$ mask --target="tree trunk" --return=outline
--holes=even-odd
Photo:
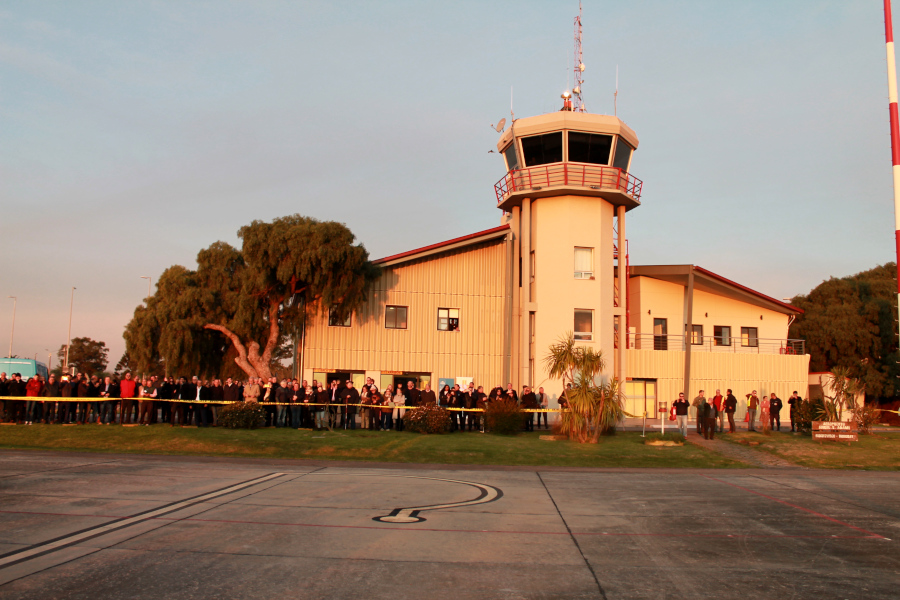
[[[229,338],[239,355],[234,358],[235,363],[250,377],[270,377],[268,367],[265,372],[261,372],[253,362],[248,353],[247,349],[235,333],[223,326],[215,324],[206,324],[203,328],[218,331]],[[250,352],[254,354],[254,345],[257,350],[259,345],[255,342],[250,342]]]

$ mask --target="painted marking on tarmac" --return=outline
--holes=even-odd
[[[825,534],[820,535],[800,534],[711,534],[632,532],[601,532],[573,531],[572,534],[578,536],[627,537],[697,538],[746,540],[751,539],[814,539],[869,540],[876,539],[869,535],[845,535],[841,536]],[[278,527],[379,530],[398,531],[395,527],[347,525],[226,519],[213,519],[193,517],[171,517],[161,516],[151,518],[154,520],[263,526]],[[494,530],[477,529],[417,528],[398,530],[407,533],[426,532],[486,534],[502,534],[544,536],[570,535],[567,531]],[[92,515],[76,513],[37,512],[27,511],[4,511],[0,510],[0,514],[9,514],[43,516],[66,516],[84,518],[120,518],[115,516],[105,515]]]
[[[706,475],[702,475],[703,477],[759,496],[814,515],[827,520],[862,533],[869,537],[889,541],[890,539],[880,535],[852,525],[829,516],[793,503],[770,496],[745,487]]]
[[[394,508],[389,514],[375,517],[371,520],[384,523],[401,524],[415,523],[427,521],[424,517],[419,516],[420,511],[428,511],[478,505],[495,501],[503,496],[503,491],[494,486],[474,482],[441,478],[403,475],[363,474],[351,474],[355,476],[384,477],[427,480],[445,482],[470,486],[479,490],[479,495],[472,499],[460,502],[418,506]],[[347,476],[347,473],[335,473],[315,472],[308,475],[340,475]]]
[[[149,520],[234,492],[283,476],[285,473],[272,473],[266,475],[183,500],[175,502],[128,517],[120,518],[112,522],[92,527],[33,545],[23,549],[0,555],[0,569],[27,560],[115,531]]]

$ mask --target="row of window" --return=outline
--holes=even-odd
[[[385,329],[408,329],[408,306],[388,305],[385,308],[384,323]],[[459,331],[459,309],[451,308],[438,308],[437,321],[437,329],[443,331]],[[334,327],[352,327],[352,315],[343,316],[332,309],[329,313],[328,325]]]
[[[574,309],[574,339],[580,341],[593,341],[593,310],[587,309]],[[386,329],[408,329],[408,306],[386,305],[385,310],[384,324]],[[441,331],[460,331],[459,309],[445,308],[438,308],[437,321],[437,329]],[[342,317],[332,309],[329,314],[329,326],[336,327],[350,327],[352,323],[352,315]]]
[[[732,346],[731,326],[713,326],[712,344],[716,346]],[[667,318],[654,318],[654,324],[653,328],[655,349],[664,349],[655,346],[666,345],[667,327]],[[741,347],[758,347],[759,341],[757,327],[741,327]],[[691,333],[691,345],[704,345],[704,330],[703,325],[693,325]]]
[[[567,131],[566,161],[602,165],[609,165],[627,171],[633,148],[620,137],[613,151],[614,135]],[[526,167],[563,162],[564,137],[562,131],[520,138],[523,159]],[[519,168],[514,142],[503,151],[509,171]]]

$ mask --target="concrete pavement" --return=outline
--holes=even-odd
[[[153,598],[382,598],[399,599],[528,598],[895,598],[900,580],[900,478],[896,474],[802,470],[611,470],[531,468],[375,468],[322,462],[119,456],[7,451],[0,455],[0,598]]]

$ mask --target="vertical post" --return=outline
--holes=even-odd
[[[65,358],[65,363],[63,373],[67,373],[69,368],[69,353],[71,338],[71,331],[72,315],[74,299],[74,292],[76,288],[72,286],[71,291],[70,308],[69,323],[68,328],[66,349]]]
[[[517,386],[532,385],[533,377],[530,371],[530,361],[531,333],[530,313],[532,300],[531,293],[531,258],[532,242],[531,238],[532,222],[532,200],[525,198],[522,202],[519,231],[520,241],[521,286],[520,291],[521,296],[520,307],[520,347],[521,381],[517,382]]]
[[[685,397],[690,403],[690,388],[692,333],[693,296],[694,286],[694,271],[693,264],[689,266],[688,280],[685,288],[684,311],[684,330],[685,350],[684,373],[684,385],[683,383]]]
[[[884,11],[889,97],[889,110],[892,157],[895,224],[895,240],[898,262],[900,264],[900,119],[898,119],[898,99],[895,54],[893,35],[891,1],[884,0]],[[900,278],[898,278],[898,307],[900,307]]]
[[[627,289],[627,283],[628,275],[627,271],[625,207],[620,205],[617,209],[618,241],[618,273],[619,307],[618,305],[619,338],[617,362],[617,377],[624,392],[627,378],[627,369],[628,325],[626,318],[628,304]]]

